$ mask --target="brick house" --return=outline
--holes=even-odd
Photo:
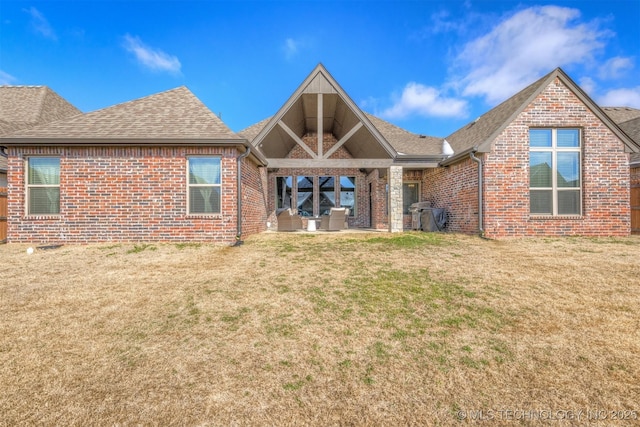
[[[606,107],[602,109],[618,124],[620,128],[636,142],[640,142],[640,109],[624,107]],[[633,234],[640,234],[640,153],[636,153],[631,155],[631,160],[630,164],[631,172],[631,224]]]
[[[261,230],[256,225],[264,223],[265,213],[251,205],[262,185],[258,166],[264,164],[259,153],[249,153],[249,145],[234,133],[187,89],[183,87],[86,114],[81,114],[3,136],[2,144],[7,146],[9,191],[8,214],[8,242],[27,241],[86,242],[95,241],[182,240],[233,241],[243,223],[237,221],[238,211],[251,211],[245,229],[250,234]],[[248,204],[243,207],[236,195],[240,182]],[[243,180],[238,180],[237,170],[242,172]]]
[[[413,134],[362,111],[321,64],[317,66],[273,116],[235,134],[184,87],[100,110],[5,134],[0,139],[8,154],[8,241],[15,242],[166,241],[215,241],[231,243],[245,235],[263,231],[277,223],[276,212],[291,207],[306,217],[315,217],[336,206],[349,207],[349,226],[398,232],[411,226],[410,203],[426,200],[448,211],[448,231],[471,233],[479,231],[491,238],[537,235],[626,235],[630,233],[630,153],[638,153],[639,146],[559,68],[445,139]]]
[[[18,87],[8,86],[0,86],[0,135],[9,133],[33,127],[82,113],[79,110],[47,87],[41,86],[22,86]],[[7,175],[8,166],[5,148],[0,143],[0,242],[5,242],[7,235],[7,188],[8,184]]]

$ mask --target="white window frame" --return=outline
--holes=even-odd
[[[24,169],[25,177],[25,185],[26,189],[25,194],[25,209],[28,216],[61,216],[61,205],[60,201],[61,195],[61,187],[60,183],[61,179],[61,164],[59,156],[30,156],[25,159],[25,165]],[[34,159],[58,159],[58,184],[30,184],[30,162]],[[31,190],[34,188],[58,188],[58,213],[33,213],[31,203]]]
[[[221,156],[211,155],[193,155],[187,157],[186,167],[187,201],[187,214],[195,216],[220,216],[222,212],[222,203],[223,199],[222,194],[222,180],[223,176],[222,169],[222,160]],[[219,175],[220,184],[194,184],[190,183],[190,163],[192,159],[216,159],[220,162]],[[207,188],[205,187],[219,188],[220,199],[219,208],[219,212],[213,212],[209,213],[205,212],[191,212],[191,189],[194,188]]]
[[[583,166],[582,157],[583,135],[582,129],[574,127],[559,128],[541,127],[539,128],[530,128],[530,130],[551,130],[552,143],[551,147],[537,147],[529,146],[529,152],[551,152],[552,156],[552,187],[532,187],[529,182],[529,195],[534,190],[541,190],[552,191],[552,213],[531,213],[531,205],[529,208],[530,216],[539,217],[573,217],[582,216],[583,210]],[[558,187],[557,176],[558,178],[557,167],[557,154],[565,152],[578,153],[578,163],[580,168],[579,175],[579,183],[578,187]],[[563,191],[578,191],[579,195],[579,212],[568,214],[558,214],[558,193]],[[578,131],[579,147],[557,147],[557,130],[574,130]],[[531,171],[529,170],[529,180]]]

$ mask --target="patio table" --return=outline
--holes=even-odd
[[[307,223],[307,231],[311,232],[315,232],[317,229],[317,222],[321,221],[321,218],[317,217],[309,217]]]

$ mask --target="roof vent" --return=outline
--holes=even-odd
[[[426,136],[421,134],[420,133],[419,138],[423,139],[427,137]]]
[[[448,157],[451,157],[454,153],[454,151],[446,139],[444,139],[442,145],[442,154]]]

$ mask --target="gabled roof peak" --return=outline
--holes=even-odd
[[[331,133],[339,140],[339,145],[345,147],[354,157],[391,158],[397,154],[394,149],[347,94],[323,65],[319,63],[303,81],[285,103],[257,134],[253,140],[253,145],[264,152],[266,158],[284,158],[297,143],[312,157],[325,158],[336,150],[322,151],[322,140],[318,145],[318,153],[300,143],[303,135]]]
[[[457,154],[450,162],[472,150],[477,150],[481,152],[490,151],[492,142],[498,135],[507,126],[547,87],[553,82],[558,79],[571,91],[608,126],[616,133],[627,146],[633,143],[604,112],[559,66],[558,67],[484,114],[474,121],[464,126],[446,138]]]

